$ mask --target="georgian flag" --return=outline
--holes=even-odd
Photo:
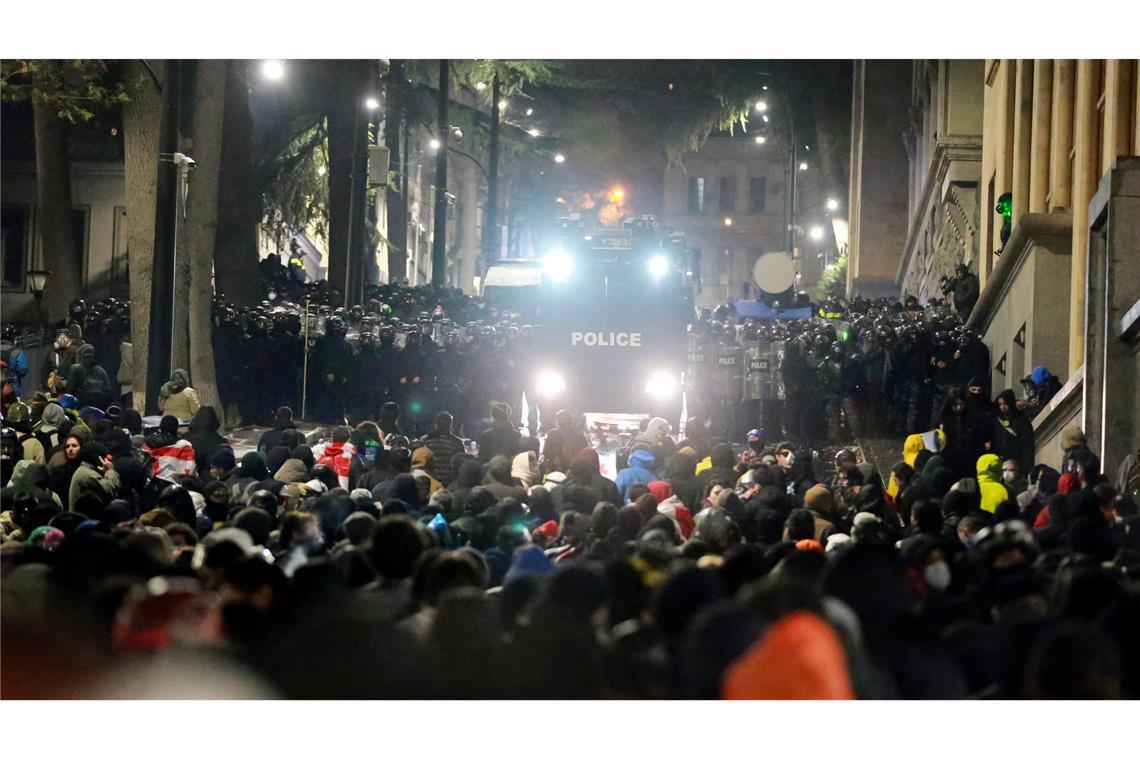
[[[152,449],[144,446],[154,459],[153,465],[155,477],[175,483],[183,476],[190,475],[197,475],[195,453],[190,442],[184,439],[179,439],[173,444]]]
[[[328,466],[337,474],[339,486],[348,490],[351,463],[356,451],[355,445],[350,442],[327,443],[319,452],[314,450],[315,464]]]

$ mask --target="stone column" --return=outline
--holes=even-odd
[[[1074,142],[1075,158],[1073,170],[1073,239],[1071,268],[1070,315],[1069,372],[1075,371],[1085,360],[1085,334],[1086,280],[1088,245],[1088,203],[1094,192],[1099,174],[1099,147],[1097,128],[1097,102],[1100,92],[1101,60],[1082,59],[1078,62],[1074,119]]]
[[[1017,219],[1029,209],[1030,182],[1032,149],[1031,135],[1034,112],[1034,72],[1033,61],[1022,59],[1016,61],[1014,77],[1015,87],[1014,97],[1015,109],[1013,113],[1013,145],[1011,190],[1013,197],[1013,219]]]
[[[1054,67],[1052,106],[1050,162],[1049,180],[1051,200],[1049,210],[1058,209],[1066,209],[1071,206],[1072,190],[1072,168],[1070,162],[1070,154],[1073,144],[1073,117],[1076,64],[1075,60],[1057,60]]]
[[[1029,213],[1044,213],[1048,211],[1046,207],[1046,198],[1049,188],[1050,164],[1050,146],[1051,136],[1050,127],[1053,87],[1053,60],[1036,60],[1034,64],[1031,145],[1029,192]]]

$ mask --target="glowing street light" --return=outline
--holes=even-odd
[[[370,110],[376,110],[380,108],[380,104],[377,98],[373,97],[368,97],[365,102],[366,107]]]
[[[498,103],[498,107],[501,112],[507,109],[509,102],[505,99],[501,99]]]
[[[561,153],[557,153],[553,155],[553,159],[557,164],[561,164],[566,161],[566,157]]]
[[[757,135],[754,139],[757,144],[765,144],[766,142],[766,137],[762,135]]]
[[[621,202],[624,198],[624,190],[620,186],[613,189],[610,194],[610,200],[616,202]]]
[[[727,227],[731,227],[733,224],[733,219],[730,217],[726,217],[724,220],[724,225]]]
[[[760,100],[755,105],[755,110],[758,112],[763,113],[767,111],[768,107],[766,101]]]
[[[533,108],[530,108],[526,109],[525,114],[526,116],[530,116],[533,115]]]
[[[327,172],[327,167],[324,165],[320,165],[317,169],[318,176],[324,176]]]
[[[822,240],[824,233],[822,226],[813,226],[809,231],[809,235],[813,241],[818,241]]]
[[[487,82],[480,81],[475,83],[475,89],[480,92],[484,91],[487,86]]]
[[[833,198],[829,198],[826,203],[826,206],[829,211],[834,211],[838,210],[839,204],[837,200]]]
[[[261,65],[261,73],[264,79],[271,81],[279,81],[283,79],[285,74],[285,69],[284,62],[280,60],[264,60]]]
[[[531,128],[527,133],[532,137],[539,137],[541,133],[537,128]]]
[[[429,143],[430,148],[434,151],[437,151],[441,146],[441,142],[437,139],[433,138]]]
[[[800,162],[798,167],[800,171],[806,171],[808,168],[808,163],[806,162]]]

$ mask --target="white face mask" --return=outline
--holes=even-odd
[[[794,452],[787,454],[785,460],[788,466],[794,466],[795,462],[795,456]]]
[[[1003,471],[1002,476],[1003,481],[1007,484],[1012,484],[1016,479],[1016,473],[1011,471]]]
[[[932,588],[939,591],[945,590],[951,584],[951,571],[948,565],[945,561],[940,561],[927,565],[924,570],[924,577],[928,585]]]

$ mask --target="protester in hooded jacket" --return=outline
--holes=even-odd
[[[977,459],[976,468],[976,474],[981,497],[981,509],[992,514],[1000,504],[1010,499],[1010,495],[1002,480],[1001,460],[996,454],[985,454]]]
[[[656,461],[652,453],[642,444],[629,455],[629,466],[618,473],[614,481],[621,495],[623,504],[629,502],[629,489],[636,484],[647,484],[658,479],[654,469],[656,465]]]
[[[989,436],[989,429],[983,429],[976,420],[968,414],[966,401],[958,389],[952,389],[947,395],[941,411],[941,430],[946,434],[947,444],[942,453],[952,473],[959,478],[970,477],[973,473],[973,464],[978,456],[985,450],[984,442]]]
[[[1034,464],[1035,452],[1035,437],[1032,424],[1022,410],[1018,409],[1014,392],[1010,389],[1005,389],[1000,393],[995,401],[996,412],[991,439],[993,443],[993,452],[1003,459],[1014,459],[1018,464],[1019,471],[1024,474],[1030,472]]]
[[[701,492],[694,473],[695,467],[695,458],[690,454],[678,452],[666,459],[662,476],[670,485],[674,494],[680,499],[685,506],[691,510],[695,509],[701,497]]]
[[[186,438],[194,449],[197,471],[201,473],[208,473],[210,459],[220,448],[229,446],[228,440],[217,432],[222,425],[213,406],[201,406],[191,420]]]
[[[60,428],[66,418],[66,413],[61,406],[53,402],[49,402],[43,408],[40,419],[33,428],[33,433],[43,446],[48,456],[55,452],[60,444]]]
[[[66,503],[69,497],[71,480],[81,464],[81,451],[85,439],[76,434],[70,434],[64,438],[62,450],[49,461],[48,468],[50,482],[52,491],[60,498],[62,503]]]
[[[91,442],[84,445],[81,451],[81,463],[71,480],[68,498],[68,511],[76,511],[77,506],[87,497],[91,497],[104,508],[115,495],[119,486],[119,477],[112,467],[110,451],[99,442]],[[98,518],[98,514],[88,514],[87,517]],[[89,498],[87,503],[93,503]]]
[[[696,475],[696,482],[699,490],[703,492],[708,483],[715,481],[722,481],[733,485],[737,480],[738,474],[735,469],[736,458],[730,445],[726,443],[719,443],[713,447],[710,456],[711,466]]]
[[[27,460],[23,460],[16,463],[9,481],[0,491],[0,499],[6,503],[19,491],[27,491],[37,503],[51,502],[62,509],[64,505],[59,496],[51,490],[51,480],[46,466]]]
[[[270,451],[281,443],[282,436],[285,430],[296,428],[293,418],[293,411],[288,407],[284,406],[277,409],[274,418],[272,428],[264,432],[258,440],[257,451],[267,455]]]
[[[441,411],[434,417],[431,431],[415,444],[426,447],[432,451],[435,461],[435,477],[445,486],[450,485],[454,473],[449,469],[452,457],[465,451],[464,441],[452,432],[454,418],[449,412]]]
[[[412,470],[414,475],[417,471],[427,474],[429,481],[428,496],[443,488],[442,483],[435,477],[436,467],[436,461],[434,453],[429,447],[424,446],[420,446],[412,451],[411,464]]]
[[[511,474],[511,462],[504,456],[496,456],[489,462],[486,475],[482,485],[495,496],[498,501],[507,498],[513,498],[525,503],[529,500],[525,488],[515,484]]]
[[[510,421],[511,409],[508,404],[497,402],[492,402],[490,407],[492,426],[480,433],[477,439],[478,456],[480,463],[487,464],[494,456],[503,456],[508,458],[508,462],[518,453],[521,447],[521,435]]]
[[[77,351],[77,361],[70,368],[67,375],[67,386],[70,393],[76,396],[81,406],[91,406],[103,410],[111,403],[111,382],[105,370],[96,364],[95,349],[91,344],[83,344]]]
[[[512,462],[511,475],[525,490],[539,483],[539,470],[538,455],[533,451],[528,450],[516,455]]]
[[[174,369],[169,380],[161,386],[159,396],[159,410],[166,415],[173,415],[180,421],[191,420],[201,407],[196,391],[190,385],[189,376],[185,369]]]

